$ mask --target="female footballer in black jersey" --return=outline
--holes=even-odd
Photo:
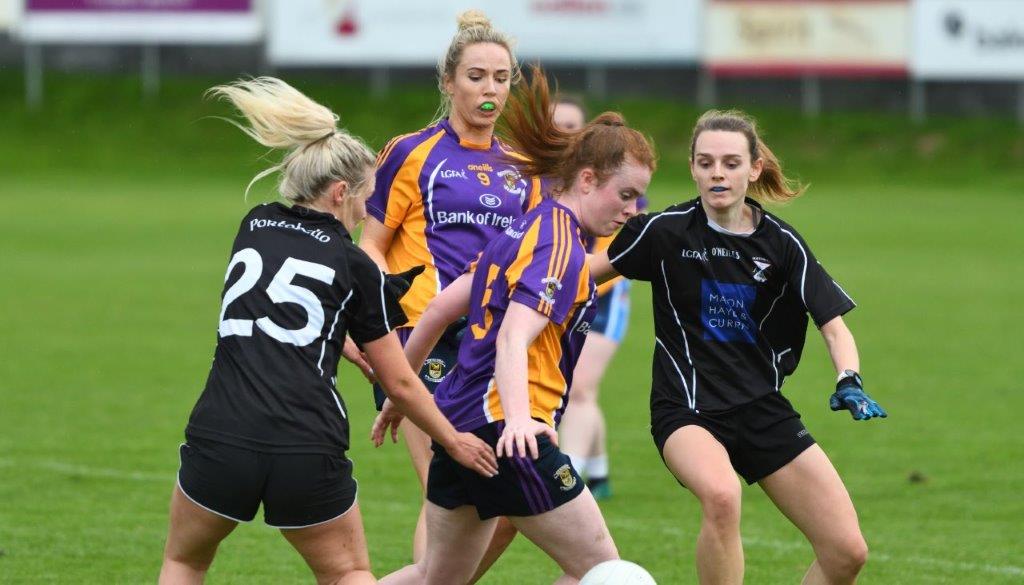
[[[855,340],[841,317],[856,305],[817,261],[795,229],[765,210],[751,197],[784,202],[801,194],[785,177],[776,158],[758,136],[753,120],[740,112],[709,111],[698,120],[692,136],[690,166],[700,197],[658,213],[634,217],[625,225],[607,251],[592,258],[593,275],[601,281],[617,274],[653,283],[655,339],[651,400],[652,435],[669,470],[701,500],[702,522],[697,544],[697,571],[701,583],[742,583],[744,566],[740,529],[741,492],[737,472],[750,484],[757,482],[782,512],[807,536],[817,556],[803,580],[809,584],[853,583],[867,558],[867,549],[849,493],[828,458],[801,423],[799,415],[780,391],[784,379],[795,370],[802,352],[809,313],[822,334],[840,380],[830,399],[831,410],[848,409],[857,421],[887,415],[863,390]]]
[[[292,206],[275,203],[256,206],[243,218],[231,252],[221,304],[215,358],[204,390],[192,412],[180,451],[181,464],[171,503],[169,531],[159,583],[201,583],[220,543],[240,521],[251,521],[262,502],[266,524],[277,527],[308,563],[320,583],[373,583],[351,464],[345,455],[349,442],[348,414],[336,388],[337,364],[346,333],[359,344],[391,399],[419,426],[469,468],[489,477],[497,471],[494,451],[472,434],[455,432],[408,364],[393,329],[406,319],[375,262],[350,241],[349,233],[365,215],[365,201],[374,184],[374,155],[361,140],[336,127],[338,116],[280,80],[265,77],[212,88],[211,94],[227,99],[248,119],[249,126],[236,125],[264,146],[289,150],[282,162],[255,177],[281,172],[280,193]]]

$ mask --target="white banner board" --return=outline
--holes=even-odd
[[[0,33],[5,32],[12,28],[15,21],[16,9],[16,2],[20,2],[20,0],[0,0]]]
[[[496,27],[516,39],[516,55],[522,60],[540,59],[546,62],[694,62],[698,55],[701,0],[438,0],[422,1],[400,0],[269,0],[267,51],[269,62],[276,65],[433,65],[446,49],[456,29],[456,15],[466,9],[477,8],[485,12]]]
[[[711,71],[720,75],[792,76],[807,75],[905,75],[909,58],[909,9],[905,0],[710,0],[706,15],[704,61]]]
[[[913,47],[912,72],[916,77],[939,79],[965,79],[1024,80],[1024,0],[917,0],[913,7]]]
[[[80,43],[143,44],[215,44],[250,43],[260,40],[262,33],[262,20],[255,0],[23,0],[17,31],[18,37],[27,42],[62,44]]]

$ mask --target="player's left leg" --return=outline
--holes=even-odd
[[[214,558],[218,545],[236,527],[238,523],[204,509],[191,501],[175,486],[172,496],[170,508],[170,527],[159,579],[160,585],[178,585],[202,583],[206,573]]]
[[[470,582],[471,584],[478,582],[504,552],[511,543],[518,532],[514,524],[505,517],[499,517],[491,540],[480,562],[476,572]]]
[[[448,510],[429,501],[425,503],[428,534],[427,547],[424,558],[415,564],[407,566],[381,579],[381,585],[414,585],[423,584],[452,585],[469,583],[491,538],[497,519],[480,520],[475,507],[467,505]]]
[[[576,583],[589,569],[602,562],[619,558],[618,552],[599,508],[589,490],[585,489],[572,500],[554,509],[535,516],[518,516],[509,518],[524,535],[549,555],[565,573],[556,583],[564,584]]]
[[[777,507],[806,535],[817,556],[803,580],[804,585],[834,585],[854,583],[867,558],[868,550],[860,529],[855,509],[846,488],[828,457],[816,443],[805,450],[792,461],[758,482]]]
[[[372,584],[377,582],[370,571],[370,563],[360,510],[357,502],[341,516],[327,522],[309,527],[290,529],[281,529],[281,533],[300,554],[313,572],[318,584],[357,585]]]

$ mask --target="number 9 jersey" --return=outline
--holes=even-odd
[[[256,206],[244,217],[232,248],[219,315],[218,338],[214,360],[203,392],[190,417],[185,437],[205,438],[263,452],[343,454],[350,442],[346,408],[336,389],[337,364],[346,333],[359,344],[379,339],[407,320],[397,301],[386,289],[382,272],[351,240],[343,225],[333,216],[303,207],[274,203]]]

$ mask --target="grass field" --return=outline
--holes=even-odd
[[[200,90],[216,81],[170,81],[159,101],[140,102],[132,79],[50,79],[50,103],[42,113],[24,113],[18,77],[0,74],[0,103],[5,119],[0,134],[0,279],[0,583],[140,583],[156,579],[183,427],[210,367],[224,266],[238,220],[254,201],[272,196],[267,183],[246,204],[241,189],[261,166],[260,149],[222,122],[201,119],[227,109],[200,100]],[[1024,346],[1021,342],[1024,233],[1024,137],[1009,121],[933,121],[927,128],[869,114],[831,114],[809,123],[790,112],[758,111],[770,142],[791,170],[813,184],[807,196],[777,212],[799,228],[824,264],[860,304],[847,320],[857,337],[867,386],[891,417],[865,424],[826,410],[833,379],[823,345],[813,330],[801,368],[784,389],[847,482],[872,551],[863,584],[1024,583],[1024,439],[1022,433]],[[693,555],[699,508],[663,467],[650,440],[646,410],[652,342],[648,287],[635,286],[632,327],[604,385],[616,496],[601,506],[622,555],[647,567],[660,583],[695,583]],[[369,390],[345,363],[340,386],[350,407],[357,478],[375,574],[382,575],[406,563],[419,496],[403,447],[390,444],[375,452],[365,438],[373,417]],[[749,584],[796,583],[813,555],[801,537],[756,487],[744,490],[744,536]],[[258,521],[240,528],[224,543],[208,578],[211,583],[310,582],[306,566],[279,535]],[[692,196],[685,169],[686,141],[696,110],[666,102],[627,99],[617,104],[636,125],[655,135],[663,166],[651,187],[655,209]],[[432,94],[411,90],[382,105],[321,80],[298,84],[337,109],[347,125],[379,147],[388,136],[423,124],[435,107]],[[529,544],[518,540],[483,582],[525,584],[551,582],[557,567]]]

